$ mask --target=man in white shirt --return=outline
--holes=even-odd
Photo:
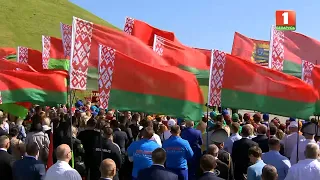
[[[238,133],[240,128],[240,124],[236,122],[233,122],[231,125],[230,129],[231,131],[231,136],[225,141],[224,145],[224,149],[231,154],[232,153],[233,143],[238,140],[240,140],[242,138]]]
[[[288,127],[291,134],[290,134],[286,136],[282,139],[281,144],[283,144],[284,148],[284,155],[288,158],[290,159],[291,157],[292,152],[294,148],[297,144],[297,138],[299,130],[298,127],[298,123],[296,121],[292,121]],[[301,135],[299,135],[299,141],[303,139],[306,139]]]
[[[298,153],[297,150],[297,144],[292,151],[290,161],[292,165],[297,163],[299,160],[303,160],[306,159],[304,152],[306,148],[307,144],[311,143],[315,143],[316,145],[316,141],[314,140],[315,134],[312,133],[314,132],[308,133],[306,132],[302,135],[304,135],[305,139],[299,141],[298,148]],[[298,154],[298,158],[297,156]]]
[[[171,127],[176,125],[176,121],[174,119],[170,119],[170,121],[169,119],[167,123],[168,127],[168,130],[164,132],[161,136],[162,141],[164,141],[171,137],[171,135],[172,135],[170,131]]]
[[[56,150],[56,156],[58,161],[55,164],[49,168],[45,177],[45,180],[82,180],[82,179],[79,173],[68,164],[72,157],[72,153],[70,148],[67,144],[63,144],[59,146],[58,146]]]
[[[316,180],[320,179],[320,163],[317,159],[319,155],[319,146],[315,143],[309,143],[306,147],[305,151],[305,155],[306,159],[302,160],[301,160],[290,168],[285,180]]]

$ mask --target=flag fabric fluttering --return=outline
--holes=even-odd
[[[69,61],[66,57],[64,51],[63,43],[61,39],[53,37],[47,36],[42,36],[42,60],[43,68],[45,69],[49,69],[64,70],[68,71],[70,62]]]
[[[67,24],[60,23],[61,36],[62,38],[63,45],[65,57],[69,59],[70,58],[71,50],[71,43],[72,31],[72,27],[71,25],[67,25]]]
[[[30,66],[31,65],[26,64],[13,61],[3,60],[5,59],[0,59],[0,71],[7,70],[21,70],[26,71],[35,72],[37,71]]]
[[[162,37],[155,35],[154,40],[153,50],[159,55],[163,57],[165,59],[172,65],[192,73],[196,76],[200,85],[203,85],[208,86],[209,78],[210,58],[200,51],[196,49],[184,46],[182,46],[178,45],[171,41]]]
[[[320,41],[299,33],[290,31],[277,31],[273,25],[271,29],[270,51],[269,68],[283,72],[300,78],[301,76],[301,68],[302,60],[311,62],[315,65],[320,58]]]
[[[108,56],[109,60],[114,62],[114,70],[112,74],[112,81],[108,108],[113,109],[137,111],[142,111],[150,113],[155,113],[166,114],[191,120],[200,120],[202,111],[203,100],[199,86],[195,77],[190,73],[183,71],[171,66],[164,68],[153,66],[127,56],[116,50],[102,45],[102,49],[100,57],[104,57]],[[185,72],[183,75],[179,71]]]
[[[245,36],[235,31],[231,55],[237,56],[243,59],[252,61],[253,62],[263,66],[268,66],[269,56],[269,50],[270,42],[268,41],[252,39]]]
[[[0,60],[3,59],[12,59],[16,58],[16,50],[15,48],[5,47],[0,47]]]
[[[154,41],[154,36],[157,35],[159,36],[167,39],[174,42],[175,43],[181,45],[181,44],[176,37],[174,33],[156,28],[144,22],[130,17],[126,17],[124,29],[124,33],[125,32],[128,34],[136,37],[142,41],[146,44],[151,47],[153,47]]]
[[[33,68],[38,71],[42,71],[44,68],[43,69],[42,56],[42,52],[30,48],[19,46],[17,50],[17,62],[30,65]]]
[[[253,63],[217,50],[213,51],[210,75],[210,82],[208,100],[208,104],[211,106],[220,106],[238,109],[254,110],[283,116],[301,118],[308,118],[314,114],[319,96],[315,89],[296,77],[291,76],[275,70],[269,69]]]

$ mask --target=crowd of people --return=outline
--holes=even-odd
[[[302,131],[307,124],[317,124],[316,119],[303,123],[293,118],[288,119],[286,123],[281,123],[278,118],[269,119],[269,114],[254,113],[253,117],[249,114],[231,113],[225,109],[219,113],[214,111],[197,122],[161,115],[150,115],[143,113],[122,112],[113,110],[109,111],[99,108],[89,102],[85,104],[79,101],[75,104],[76,108],[71,117],[66,106],[55,108],[35,106],[30,111],[25,120],[15,117],[0,111],[0,180],[7,180],[92,180],[105,179],[112,180],[213,180],[315,180],[320,179],[319,144],[318,131]],[[52,155],[50,152],[50,148],[54,149]],[[54,164],[50,165],[51,160]]]

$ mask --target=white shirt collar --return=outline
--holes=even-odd
[[[156,166],[160,166],[164,167],[164,165],[160,164],[152,164]]]
[[[0,150],[8,152],[6,151],[8,150],[4,148],[0,148]]]
[[[31,156],[27,154],[25,154],[25,157],[28,157],[33,158],[37,160],[37,158],[33,156]]]

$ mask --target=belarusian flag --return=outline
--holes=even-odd
[[[253,62],[259,64],[263,66],[268,66],[269,56],[269,50],[270,42],[268,41],[258,40],[250,38],[247,37],[237,32],[235,32],[231,55],[237,56],[243,59],[252,61]]]
[[[38,71],[42,71],[44,69],[43,67],[42,58],[42,54],[40,51],[25,47],[19,46],[17,52],[17,62],[27,64],[34,68],[34,69]]]
[[[42,72],[12,71],[6,70],[4,71],[0,71],[0,93],[2,104],[10,103],[23,102],[29,102],[42,105],[48,105],[65,104],[67,99],[67,90],[66,81],[67,73],[62,71]]]
[[[211,58],[207,57],[205,54],[200,51],[196,49],[184,46],[181,46],[169,40],[159,36],[155,35],[153,49],[154,51],[168,61],[171,65],[175,66],[192,73],[196,75],[197,78],[200,85],[205,85],[207,86],[209,82],[209,71]]]
[[[0,59],[0,68],[1,72],[3,70],[22,70],[26,71],[35,72],[37,71],[33,69],[30,65],[17,62],[13,61],[3,60],[5,59]]]
[[[70,62],[69,61],[66,57],[64,51],[63,43],[61,39],[53,37],[47,36],[42,36],[42,50],[43,48],[42,54],[42,58],[43,68],[45,69],[49,69],[64,70],[68,71]]]
[[[191,74],[172,66],[164,67],[153,66],[127,56],[116,50],[102,45],[100,49],[100,57],[104,57],[109,62],[114,62],[114,72],[112,68],[108,68],[108,77],[112,76],[112,81],[107,85],[111,87],[109,102],[109,108],[112,109],[127,110],[152,113],[165,114],[192,120],[200,120],[202,111],[203,100],[199,86],[193,74]],[[110,78],[102,78],[107,80]],[[105,75],[100,75],[105,77]]]
[[[72,26],[70,25],[65,24],[61,23],[60,24],[61,35],[62,39],[63,45],[65,57],[70,58],[71,50],[71,44],[72,30]]]
[[[300,78],[301,76],[301,71],[302,67],[301,66],[302,60],[308,61],[314,64],[318,64],[320,57],[320,42],[317,40],[302,34],[290,31],[276,31],[274,25],[271,30],[270,51],[272,54],[269,61],[269,68],[280,71]]]
[[[308,118],[314,114],[316,109],[315,105],[319,98],[318,92],[312,87],[307,84],[300,79],[274,70],[263,67],[235,56],[230,55],[216,50],[213,52],[213,56],[210,74],[210,89],[208,97],[208,104],[212,106],[218,106],[228,107],[236,109],[242,109],[253,110],[290,117],[303,118]]]
[[[302,60],[302,75],[301,79],[308,84],[314,88],[320,95],[320,66],[318,65],[314,65],[313,63],[306,61]],[[320,115],[320,99],[317,103],[316,110],[316,115]]]
[[[74,34],[72,39],[74,39],[73,56],[69,59],[73,59],[71,68],[70,80],[70,84],[72,89],[86,90],[98,90],[98,55],[99,43],[111,47],[128,56],[151,65],[154,66],[172,66],[165,59],[159,56],[148,46],[138,39],[121,31],[95,24],[75,17],[73,21]]]
[[[12,59],[16,58],[16,50],[15,48],[5,47],[0,47],[0,59]]]
[[[156,28],[144,22],[130,17],[126,17],[126,20],[124,28],[124,32],[128,33],[128,34],[136,37],[142,41],[146,44],[151,47],[153,47],[154,41],[154,36],[157,35],[161,37],[165,38],[178,44],[181,44],[176,37],[174,33]]]

